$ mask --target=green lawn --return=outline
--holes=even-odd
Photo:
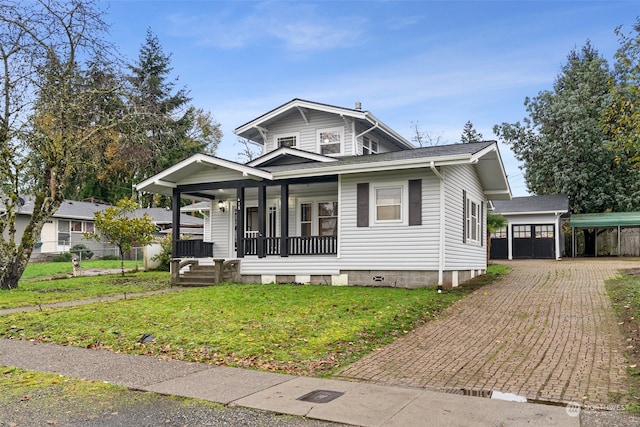
[[[417,289],[413,290],[386,288],[277,285],[252,285],[225,284],[206,288],[185,289],[179,292],[77,307],[18,314],[0,317],[0,337],[26,339],[92,348],[104,348],[121,352],[142,354],[309,375],[325,375],[406,333],[422,322],[436,319],[445,308],[472,291],[474,287],[464,287],[438,294],[434,289]],[[142,337],[148,335],[151,341],[143,342]]]
[[[100,276],[87,276],[72,278],[52,280],[42,280],[22,281],[17,289],[7,290],[0,290],[0,309],[47,304],[68,301],[105,296],[162,289],[169,287],[169,272],[137,272],[135,273],[127,273],[124,278],[119,274]]]
[[[22,281],[36,278],[53,277],[68,274],[72,274],[72,266],[70,262],[48,262],[46,263],[29,263],[26,268],[21,278]],[[82,270],[86,270],[94,268],[107,269],[120,269],[120,260],[86,260],[82,262]],[[142,267],[142,261],[127,261],[124,262],[125,268],[131,268]]]
[[[630,386],[627,398],[631,404],[627,407],[633,414],[640,415],[640,271],[636,270],[607,281],[606,288],[611,300],[613,306],[618,316],[623,332],[627,338],[627,346],[626,355],[629,365],[628,372],[630,380]]]

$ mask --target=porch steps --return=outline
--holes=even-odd
[[[190,265],[190,269],[186,271],[179,276],[179,285],[182,286],[194,287],[215,285],[215,265],[202,265],[194,263]],[[227,260],[223,265],[222,282],[239,282],[239,260]]]
[[[192,264],[189,270],[180,275],[179,284],[182,286],[189,286],[194,287],[215,285],[215,267],[212,265],[204,265]]]

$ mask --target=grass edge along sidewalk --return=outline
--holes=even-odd
[[[606,282],[606,289],[609,295],[613,307],[618,317],[620,326],[627,341],[625,355],[629,364],[627,371],[630,383],[627,399],[631,403],[626,407],[630,413],[640,416],[640,269],[623,270],[620,275]]]
[[[439,294],[433,289],[408,289],[282,285],[229,285],[183,290],[177,293],[157,295],[130,300],[96,304],[79,307],[16,314],[0,317],[0,336],[5,338],[24,339],[90,348],[95,348],[181,360],[188,360],[296,374],[323,376],[406,333],[422,322],[437,319],[445,308],[483,284],[489,283],[508,270],[505,266],[489,268],[489,274],[479,277],[468,285]]]

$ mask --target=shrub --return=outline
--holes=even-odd
[[[163,271],[170,271],[170,262],[172,258],[172,234],[165,235],[160,241],[161,251],[151,259],[160,263],[157,269]]]
[[[90,259],[93,257],[94,253],[90,250],[83,244],[77,244],[72,247],[71,246],[70,252],[74,254],[81,254],[81,259],[86,260]]]
[[[71,260],[74,256],[75,255],[70,252],[66,252],[54,256],[51,258],[52,262],[70,262]]]
[[[117,260],[121,259],[117,256],[112,254],[109,254],[105,255],[100,259],[105,260]]]

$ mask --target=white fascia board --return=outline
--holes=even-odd
[[[498,161],[500,168],[501,175],[505,177],[505,183],[511,200],[512,194],[510,185],[503,162],[501,155],[499,151],[497,142],[495,142],[489,146],[475,154],[471,156],[472,163],[476,163],[483,157],[488,153],[495,152],[497,157],[498,157]]]
[[[205,155],[203,159],[199,162],[204,163],[208,163],[215,166],[219,166],[241,172],[246,175],[249,175],[265,179],[271,180],[273,175],[269,172],[249,166],[245,165],[219,158],[207,156]]]
[[[346,115],[364,119],[366,116],[365,112],[361,112],[347,109],[309,102],[301,100],[293,100],[272,111],[253,120],[235,129],[234,134],[239,135],[276,117],[284,112],[292,109],[305,108],[341,115]]]
[[[505,216],[506,215],[514,216],[525,215],[554,215],[563,214],[568,212],[568,210],[554,210],[552,211],[541,211],[519,212],[496,212],[497,214]]]
[[[161,181],[168,176],[191,164],[195,162],[196,160],[202,154],[195,154],[186,159],[155,175],[135,185],[136,190],[140,191],[149,186]]]
[[[433,161],[435,166],[445,166],[463,164],[469,164],[468,155],[466,158],[454,157],[453,156],[449,159],[443,159],[441,156],[440,161],[427,158],[406,159],[358,164],[353,164],[330,166],[305,170],[293,170],[280,172],[274,174],[274,179],[321,176],[335,174],[348,174],[392,170],[409,169],[422,167],[429,168]]]
[[[199,153],[194,155],[155,175],[140,183],[135,185],[136,190],[140,191],[152,185],[155,185],[168,188],[175,188],[178,184],[165,178],[169,177],[174,173],[195,163],[203,163],[235,170],[244,174],[254,176],[265,179],[271,179],[271,173],[257,169],[234,162],[219,158]]]
[[[288,147],[281,147],[264,155],[246,164],[247,166],[254,167],[258,166],[281,155],[289,155],[306,159],[311,160],[322,162],[333,162],[338,160],[335,158],[329,157],[315,153],[310,152],[302,150],[298,150],[292,149]]]

